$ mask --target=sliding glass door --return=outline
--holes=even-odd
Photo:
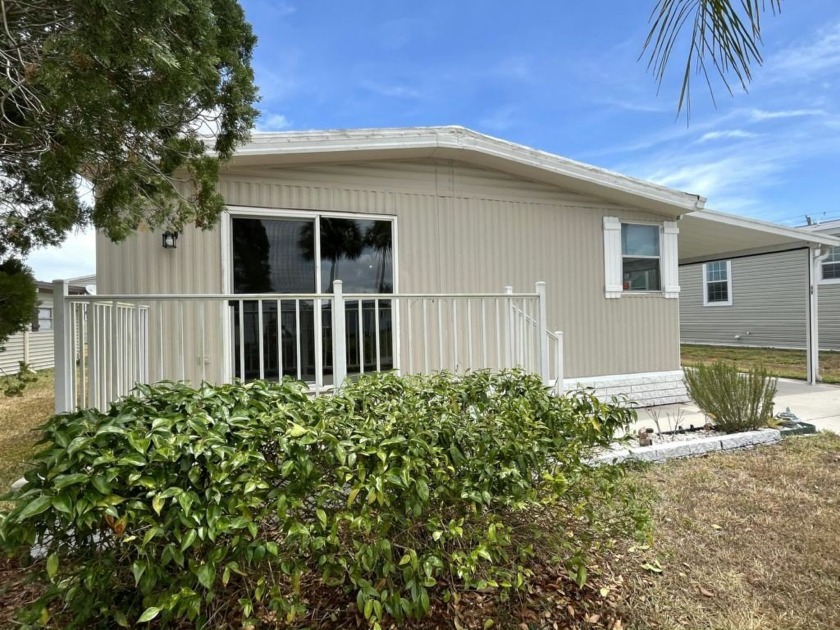
[[[233,327],[233,366],[235,376],[248,380],[262,377],[272,379],[289,376],[315,382],[320,364],[326,385],[332,380],[332,310],[330,301],[293,297],[300,294],[331,293],[333,280],[342,280],[344,294],[370,294],[372,299],[347,299],[346,304],[346,340],[348,373],[391,369],[394,365],[394,328],[391,299],[372,297],[394,293],[394,234],[391,220],[316,215],[275,217],[242,215],[231,218],[233,292],[241,294],[271,293],[277,296],[267,300],[235,300],[231,303]]]

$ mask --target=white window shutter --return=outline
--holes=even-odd
[[[678,239],[679,229],[676,222],[664,222],[662,244],[661,261],[663,280],[663,293],[665,298],[678,298],[680,293],[679,278],[679,270],[678,263],[679,259],[678,246]]]
[[[613,217],[603,217],[604,235],[605,292],[605,298],[621,298],[623,288],[622,267],[621,224],[619,218]]]

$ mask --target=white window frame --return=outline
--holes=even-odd
[[[827,263],[824,260],[820,265],[820,284],[840,284],[840,278],[824,278],[824,270],[826,264],[836,265],[840,265],[840,261]],[[829,248],[833,250],[837,250],[840,254],[840,246],[835,248]]]
[[[604,297],[608,299],[627,297],[637,297],[676,299],[680,293],[678,259],[679,261],[678,244],[679,228],[676,221],[662,221],[626,220],[613,216],[603,216],[604,265]],[[624,255],[621,235],[624,224],[629,225],[641,225],[655,227],[659,230],[659,258],[660,290],[624,290]],[[639,258],[657,258],[651,256]]]
[[[709,263],[703,263],[702,267],[703,283],[703,307],[710,307],[733,306],[731,259],[724,261],[710,261],[713,262],[725,262],[727,276],[726,280],[727,286],[727,300],[723,301],[708,301],[708,278],[707,267]]]
[[[655,222],[637,221],[633,221],[621,220],[621,226],[628,225],[637,225],[657,228],[659,256],[624,255],[623,244],[621,250],[622,284],[622,293],[625,295],[662,295],[664,291],[663,256],[664,243],[663,240],[663,225]],[[659,262],[658,266],[659,270],[659,280],[660,288],[657,290],[636,290],[624,288],[624,258],[653,259],[657,259]]]
[[[51,306],[43,306],[39,305],[37,308],[38,313],[37,316],[38,327],[37,331],[50,331],[54,330],[54,308]],[[48,317],[41,317],[41,311],[47,311],[49,315]],[[42,321],[48,322],[47,326],[42,325]]]
[[[309,220],[324,217],[381,221],[392,221],[392,251],[393,289],[391,294],[381,294],[385,297],[398,294],[399,262],[398,217],[393,214],[382,214],[360,213],[349,211],[343,212],[297,209],[271,208],[232,205],[228,204],[222,214],[219,231],[221,248],[222,293],[228,295],[232,294],[233,286],[232,218],[254,218],[279,219],[288,218]],[[233,347],[232,328],[229,309],[222,308],[221,315],[224,334],[223,345],[223,374],[226,382],[231,382],[233,378],[233,358],[231,352]],[[400,360],[401,342],[399,333],[400,327],[400,309],[394,307],[393,325],[395,330],[393,351],[396,371],[401,372]],[[315,219],[315,241],[317,257],[320,262],[320,222]],[[316,288],[321,289],[321,263],[315,265],[316,273]]]

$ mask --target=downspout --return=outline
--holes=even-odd
[[[807,369],[807,383],[813,385],[819,380],[819,297],[818,292],[821,264],[829,256],[830,250],[822,254],[821,247],[811,245],[809,249],[809,291],[807,337],[806,351]]]

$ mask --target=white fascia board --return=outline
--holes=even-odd
[[[706,209],[691,212],[688,216],[707,220],[727,226],[749,229],[775,235],[796,242],[815,245],[840,246],[840,237],[831,236],[826,234],[821,234],[799,228],[792,228],[756,219],[733,215]]]
[[[258,132],[253,134],[250,142],[237,150],[233,160],[247,165],[249,159],[264,156],[324,156],[332,154],[340,159],[356,153],[376,153],[381,151],[418,157],[436,157],[477,162],[476,155],[492,159],[496,168],[504,169],[505,164],[516,165],[532,170],[535,177],[575,181],[589,187],[594,195],[596,188],[627,196],[643,207],[648,202],[657,206],[657,210],[676,216],[703,208],[706,199],[700,196],[672,189],[486,135],[462,127],[451,126],[447,127],[431,127],[264,133]]]

